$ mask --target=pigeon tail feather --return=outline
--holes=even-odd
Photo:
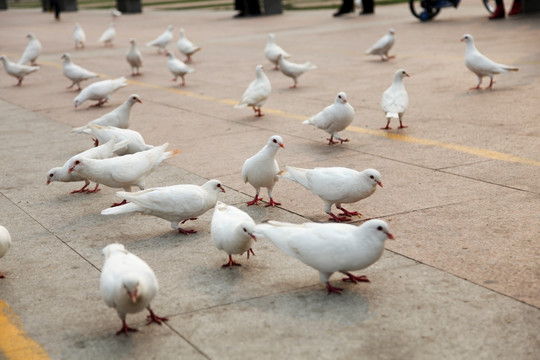
[[[103,215],[114,215],[128,213],[140,211],[144,210],[143,208],[138,205],[131,202],[122,205],[105,209],[101,211],[102,216]],[[117,192],[117,194],[120,198],[122,192]]]
[[[386,118],[397,118],[395,119],[399,118],[399,114],[395,112],[387,112],[386,114]]]

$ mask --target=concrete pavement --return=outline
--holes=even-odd
[[[540,129],[537,105],[540,92],[539,17],[529,15],[491,23],[480,2],[463,4],[459,9],[444,9],[432,23],[419,23],[404,5],[377,7],[375,16],[332,18],[329,11],[287,12],[280,16],[234,20],[230,11],[149,12],[119,18],[114,49],[105,49],[95,41],[110,23],[109,11],[64,12],[61,23],[37,10],[10,10],[0,13],[0,52],[16,60],[26,45],[25,34],[32,30],[44,45],[38,72],[26,77],[21,88],[11,86],[17,81],[0,70],[0,164],[0,223],[10,229],[14,247],[0,262],[7,279],[0,280],[0,322],[15,324],[52,359],[138,358],[326,358],[429,359],[500,358],[533,359],[540,349],[540,284],[538,230],[540,221]],[[90,138],[68,132],[119,106],[131,93],[138,93],[144,102],[132,108],[132,128],[142,133],[147,143],[182,149],[182,153],[158,168],[147,180],[148,187],[203,182],[210,178],[220,179],[228,189],[221,200],[247,211],[258,222],[270,219],[293,222],[326,221],[321,201],[297,184],[283,180],[274,188],[274,200],[282,202],[281,208],[245,207],[255,191],[240,180],[242,162],[261,148],[272,134],[281,134],[286,146],[277,156],[280,166],[345,166],[360,170],[371,167],[381,171],[384,187],[369,198],[349,207],[365,215],[357,223],[370,218],[384,218],[396,237],[378,263],[360,273],[372,279],[370,284],[346,285],[342,296],[326,295],[316,271],[286,256],[265,240],[255,243],[255,257],[238,259],[244,266],[231,270],[219,268],[227,256],[213,247],[210,235],[211,211],[187,225],[199,232],[189,236],[175,234],[164,220],[141,216],[104,217],[98,213],[115,201],[114,190],[106,187],[94,195],[68,193],[80,184],[54,183],[45,187],[45,173],[91,145]],[[161,288],[152,305],[157,314],[171,318],[165,326],[143,326],[146,314],[128,315],[128,323],[141,329],[127,338],[113,334],[121,325],[115,311],[105,306],[99,294],[99,270],[103,264],[102,247],[117,241],[149,263],[159,279]],[[64,89],[70,82],[61,75],[60,55],[69,50],[75,63],[111,78],[130,74],[124,55],[133,36],[144,56],[143,76],[129,79],[130,85],[116,92],[105,107],[72,109],[75,92]],[[171,83],[165,57],[142,45],[161,33],[169,24],[185,28],[187,37],[204,48],[194,56],[195,73],[187,75],[185,88]],[[351,141],[339,146],[326,146],[326,133],[299,123],[331,103],[338,91],[345,91],[357,114],[351,127],[342,133]],[[495,76],[494,90],[471,91],[477,79],[463,64],[464,45],[458,41],[464,33],[473,33],[478,49],[494,60],[520,67],[520,72]],[[403,121],[410,128],[386,132],[377,130],[386,123],[379,100],[399,67],[413,75],[405,80],[411,103]],[[268,32],[276,33],[276,42],[292,54],[294,62],[312,61],[319,68],[300,77],[297,89],[262,56]],[[252,109],[233,109],[260,62],[264,65],[274,88],[260,118],[253,117]],[[0,359],[26,358],[33,345],[15,341],[18,335],[7,327],[0,327]],[[395,59],[385,63],[362,53],[391,27],[396,29]],[[74,22],[80,22],[89,38],[86,50],[74,51],[71,36]]]

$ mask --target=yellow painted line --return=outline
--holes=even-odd
[[[516,156],[487,149],[483,149],[469,146],[443,142],[400,134],[379,130],[373,130],[355,126],[349,126],[347,130],[355,132],[374,136],[387,138],[392,140],[428,146],[432,146],[477,156],[489,159],[535,166],[540,167],[540,161]],[[134,80],[126,80],[130,84],[162,90],[178,94],[187,97],[229,105],[236,105],[238,101],[227,99],[221,99],[174,88],[166,87]],[[277,109],[265,108],[265,113],[271,114],[301,121],[305,120],[309,117],[286,112]],[[57,63],[42,62],[43,64],[51,66],[60,67]],[[106,74],[100,74],[101,77],[108,78]]]
[[[7,360],[39,360],[50,359],[42,346],[30,338],[25,331],[22,323],[14,310],[11,309],[8,304],[1,300],[0,301],[0,355],[4,355]]]

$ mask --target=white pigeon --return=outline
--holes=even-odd
[[[374,219],[366,222],[359,226],[355,226],[350,224],[316,223],[292,224],[274,221],[270,221],[266,224],[257,224],[255,234],[257,238],[264,237],[272,241],[277,247],[288,255],[319,271],[320,281],[326,285],[327,294],[332,292],[340,294],[343,289],[335,287],[329,283],[329,279],[334,272],[340,272],[348,277],[342,281],[361,282],[370,282],[366,276],[353,275],[350,271],[361,270],[373,264],[383,255],[385,239],[395,239],[385,221]]]
[[[400,124],[399,128],[407,128],[402,123],[402,118],[405,111],[407,109],[409,100],[407,92],[403,82],[403,78],[411,76],[403,69],[400,69],[396,71],[393,82],[383,93],[381,103],[382,109],[384,110],[387,121],[386,126],[380,129],[387,130],[392,128],[389,125],[392,118],[398,118]]]
[[[179,223],[184,223],[189,220],[197,220],[197,217],[203,214],[214,207],[217,201],[218,194],[225,191],[221,182],[217,180],[210,180],[201,186],[188,184],[152,188],[134,193],[118,191],[117,196],[123,199],[123,204],[117,207],[106,209],[101,212],[102,215],[112,215],[136,212],[161,218],[170,221],[172,228],[180,233],[187,235],[197,232],[194,230],[187,230],[179,227]]]
[[[80,24],[76,23],[74,29],[73,37],[75,45],[75,49],[84,49],[85,47],[86,39],[86,35]]]
[[[21,86],[23,81],[24,77],[40,69],[40,66],[33,66],[23,65],[12,62],[3,54],[0,59],[3,63],[5,70],[7,74],[14,77],[18,79],[18,83],[14,86]]]
[[[273,33],[269,33],[269,38],[265,47],[264,52],[265,57],[269,60],[275,65],[274,70],[278,70],[278,61],[279,63],[278,55],[283,55],[281,56],[288,59],[291,55],[289,54],[278,45],[275,42],[275,36]]]
[[[256,225],[253,219],[245,212],[233,206],[228,205],[222,202],[218,201],[215,208],[211,224],[211,233],[214,244],[218,250],[224,250],[229,255],[229,261],[221,266],[231,268],[234,266],[242,266],[232,259],[232,254],[242,255],[245,251],[249,260],[250,251],[254,255],[252,248],[251,250],[252,242],[257,239],[253,234]]]
[[[102,126],[94,124],[89,124],[86,128],[82,129],[79,133],[91,135],[94,137],[94,143],[97,147],[98,144],[108,142],[111,138],[116,138],[118,142],[125,140],[129,140],[128,145],[123,148],[115,152],[120,156],[128,154],[134,154],[141,151],[152,149],[154,146],[146,144],[141,134],[135,130],[127,129],[123,129],[111,126]]]
[[[184,77],[186,74],[194,72],[195,70],[187,65],[183,62],[175,57],[173,53],[168,50],[166,54],[168,58],[167,62],[167,66],[169,70],[175,77],[171,80],[175,82],[179,76],[182,80],[181,86],[185,86],[185,81]]]
[[[198,46],[193,44],[185,35],[184,29],[180,27],[179,32],[180,36],[176,44],[178,51],[183,54],[187,57],[185,61],[187,63],[191,63],[191,57],[193,54],[202,49]]]
[[[136,76],[141,75],[139,68],[142,67],[142,62],[143,58],[141,53],[136,47],[135,39],[130,39],[130,47],[126,54],[126,59],[129,64],[131,68],[131,74],[132,76]]]
[[[122,16],[122,12],[118,11],[120,10],[115,9],[111,9],[111,16],[113,21],[115,21],[115,19]]]
[[[160,35],[155,39],[154,40],[147,43],[146,46],[148,47],[152,46],[157,47],[158,53],[159,54],[160,54],[165,51],[166,51],[166,47],[173,38],[173,31],[172,33],[173,26],[169,25],[167,29]]]
[[[297,78],[305,72],[309,70],[317,69],[317,67],[309,62],[301,64],[294,63],[287,60],[283,58],[281,54],[278,55],[279,67],[283,74],[293,79],[294,83],[290,88],[297,88]]]
[[[479,52],[475,46],[473,36],[469,34],[465,34],[460,40],[466,44],[465,59],[465,64],[468,69],[477,75],[479,81],[476,87],[470,89],[481,89],[480,85],[484,76],[488,76],[490,79],[490,83],[487,89],[492,88],[493,82],[493,78],[495,74],[505,73],[509,71],[518,71],[519,68],[512,66],[496,63]]]
[[[40,55],[42,48],[41,42],[37,39],[33,33],[28,33],[27,37],[29,41],[22,56],[17,63],[22,65],[28,62],[33,66],[37,65],[36,62],[37,57]]]
[[[100,37],[98,41],[104,43],[105,47],[112,47],[113,45],[113,41],[116,34],[115,26],[114,22],[111,22],[107,30],[106,29]]]
[[[388,53],[392,46],[394,45],[395,39],[394,35],[395,33],[394,29],[390,29],[387,34],[382,37],[369,49],[364,52],[368,55],[377,55],[381,56],[381,61],[386,61],[395,57],[395,55],[390,56]]]
[[[63,59],[62,70],[64,76],[69,79],[73,83],[66,88],[68,89],[72,88],[75,84],[79,88],[76,90],[81,90],[80,82],[93,78],[99,77],[99,75],[95,73],[81,67],[82,66],[77,65],[72,62],[71,57],[69,53],[65,53],[60,57]]]
[[[94,193],[100,191],[98,182],[93,190],[86,189],[90,183],[89,180],[76,174],[73,172],[68,172],[70,164],[75,157],[82,157],[94,159],[103,159],[112,157],[116,151],[126,146],[129,142],[129,140],[124,140],[120,142],[116,143],[116,139],[112,139],[107,142],[99,146],[88,149],[72,157],[64,163],[63,167],[54,167],[48,171],[46,185],[48,185],[52,182],[56,181],[65,182],[72,182],[85,181],[85,185],[80,189],[72,191],[71,193],[79,193],[83,192],[90,193]]]
[[[322,199],[324,203],[324,211],[332,217],[329,219],[337,222],[344,221],[350,221],[351,216],[361,215],[357,212],[351,212],[343,208],[342,204],[354,203],[370,196],[375,192],[377,185],[382,186],[381,174],[376,169],[367,169],[361,172],[352,169],[341,167],[320,167],[312,169],[308,169],[286,166],[287,171],[280,174],[280,176],[286,179],[292,180],[300,184]],[[343,212],[340,217],[332,213],[331,209],[333,204]]]
[[[137,94],[131,94],[126,101],[116,108],[110,112],[105,114],[97,119],[91,121],[86,125],[81,127],[75,128],[70,131],[73,133],[84,133],[91,134],[90,124],[102,126],[109,126],[123,129],[127,129],[129,126],[131,118],[131,112],[132,106],[136,103],[142,103],[142,102]]]
[[[114,79],[109,79],[96,82],[83,89],[74,99],[74,104],[75,108],[76,108],[87,100],[91,100],[98,101],[97,103],[90,106],[100,106],[109,100],[112,93],[123,87],[127,86],[126,79],[125,77],[122,77]]]
[[[11,246],[12,240],[9,232],[4,226],[0,225],[0,258],[2,258],[7,252]],[[4,274],[0,273],[0,278],[5,278]]]
[[[263,199],[258,197],[261,187],[267,188],[268,194],[270,200],[266,206],[266,207],[271,206],[281,205],[281,203],[275,202],[272,197],[272,191],[275,184],[279,179],[278,175],[279,171],[279,167],[275,157],[278,150],[284,147],[283,141],[281,137],[277,135],[272,135],[267,144],[257,153],[245,161],[242,168],[242,178],[245,183],[249,183],[255,188],[256,192],[254,199],[246,204],[249,206],[258,204],[258,201]]]
[[[115,243],[107,246],[102,251],[105,257],[105,262],[101,272],[100,281],[100,289],[101,295],[106,304],[117,311],[118,315],[122,321],[122,328],[116,334],[124,333],[127,337],[130,330],[134,332],[138,330],[128,326],[126,322],[126,315],[140,312],[147,308],[149,312],[147,325],[153,322],[160,324],[169,319],[157,316],[150,307],[150,303],[156,295],[159,288],[157,279],[153,271],[146,262],[125,249],[124,245]]]
[[[326,107],[323,110],[307,120],[303,121],[302,124],[313,125],[318,128],[325,131],[331,135],[331,137],[327,139],[330,145],[349,141],[349,139],[343,139],[339,137],[338,133],[348,127],[353,121],[355,112],[354,109],[347,100],[347,96],[345,92],[339,92],[333,104]],[[333,141],[334,138],[340,141]]]
[[[234,108],[243,108],[247,106],[251,106],[255,112],[255,116],[264,116],[261,111],[261,107],[265,102],[269,96],[271,92],[271,85],[269,79],[263,71],[263,65],[257,65],[255,75],[256,73],[256,78],[249,85],[243,94],[241,99],[239,103]]]
[[[162,144],[151,149],[127,155],[104,159],[91,159],[79,156],[72,158],[69,164],[68,173],[72,172],[81,177],[112,188],[122,188],[126,191],[131,191],[131,186],[138,186],[140,190],[144,190],[146,186],[145,181],[146,177],[160,164],[165,160],[181,152],[181,150],[165,151],[169,143]],[[124,203],[113,204],[113,206],[119,205]]]

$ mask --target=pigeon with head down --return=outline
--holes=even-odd
[[[365,269],[377,261],[383,255],[385,239],[394,239],[387,224],[383,220],[374,219],[366,222],[359,226],[347,224],[326,224],[314,223],[294,224],[270,221],[266,224],[256,225],[255,236],[269,239],[281,250],[290,256],[319,271],[320,281],[326,285],[327,294],[334,293],[340,294],[343,289],[335,287],[329,283],[329,279],[334,272],[340,272],[347,276],[343,281],[360,282],[370,282],[366,276],[357,276],[350,272]]]
[[[172,25],[168,25],[168,27],[163,33],[153,40],[147,43],[146,46],[149,47],[156,47],[157,49],[158,54],[162,54],[161,53],[166,51],[166,47],[173,38],[173,34],[172,31],[173,27]]]
[[[300,184],[322,199],[324,203],[324,211],[332,217],[329,219],[337,222],[346,221],[351,221],[350,216],[361,215],[357,212],[351,212],[342,207],[342,203],[348,204],[357,202],[372,195],[375,192],[377,185],[382,187],[381,175],[376,169],[367,169],[361,172],[352,169],[341,167],[321,167],[312,169],[308,169],[286,166],[287,171],[281,173],[280,176],[286,179],[292,180]],[[343,212],[339,217],[332,213],[331,209],[334,204]]]
[[[280,54],[278,56],[278,61],[281,72],[285,75],[293,79],[294,83],[290,88],[297,88],[297,78],[307,71],[312,70],[318,68],[309,62],[301,64],[294,63],[287,60]]]
[[[124,245],[120,244],[110,244],[103,249],[103,253],[105,257],[105,262],[102,269],[100,279],[100,289],[101,295],[105,303],[110,307],[115,309],[122,322],[122,328],[116,332],[116,335],[123,333],[127,336],[130,331],[136,332],[137,329],[129,327],[126,322],[126,315],[137,313],[146,309],[149,311],[147,326],[153,322],[160,324],[169,319],[157,316],[150,307],[151,302],[158,292],[159,287],[157,279],[153,271],[146,262],[125,249]]]
[[[188,184],[152,188],[134,193],[118,191],[116,195],[124,200],[120,206],[106,209],[101,212],[102,215],[112,215],[128,213],[139,213],[158,217],[170,221],[172,228],[182,234],[188,235],[197,232],[194,230],[188,230],[180,228],[179,223],[184,223],[189,220],[197,220],[197,217],[203,214],[215,206],[219,193],[226,192],[221,182],[217,180],[210,180],[201,186]]]
[[[90,106],[100,106],[109,100],[112,93],[123,87],[127,86],[126,79],[125,77],[122,77],[114,79],[109,79],[96,82],[83,89],[74,99],[74,104],[75,108],[76,108],[86,101],[91,100],[97,101],[97,103]]]

